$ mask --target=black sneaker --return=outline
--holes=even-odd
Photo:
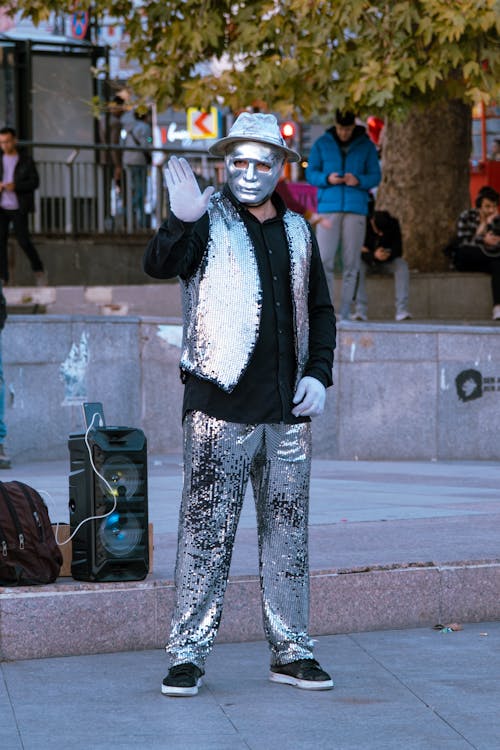
[[[172,667],[163,681],[162,686],[162,693],[166,695],[175,696],[189,696],[196,695],[202,682],[201,677],[205,672],[192,663],[184,663]]]
[[[271,681],[287,684],[303,689],[310,690],[325,690],[333,688],[333,682],[329,674],[322,669],[317,661],[313,659],[300,659],[284,665],[276,665],[271,667],[270,676]]]

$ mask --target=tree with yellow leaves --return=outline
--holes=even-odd
[[[375,114],[385,118],[383,177],[377,204],[397,215],[402,224],[409,265],[424,270],[440,268],[444,264],[440,250],[452,232],[457,215],[468,203],[471,109],[475,103],[490,103],[500,96],[500,0],[388,0],[382,3],[353,0],[168,0],[140,4],[133,0],[80,0],[80,8],[90,7],[98,17],[104,13],[123,19],[131,40],[129,56],[140,63],[141,72],[130,82],[139,95],[156,102],[159,107],[225,106],[236,112],[256,99],[263,100],[269,110],[304,120],[319,118],[330,124],[336,107],[353,109],[361,115]],[[53,10],[72,12],[74,0],[16,0],[16,8],[37,21]]]

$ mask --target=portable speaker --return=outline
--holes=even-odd
[[[70,529],[72,534],[83,520],[93,516],[101,517],[83,524],[73,538],[71,571],[73,579],[89,581],[124,581],[144,579],[149,571],[147,476],[147,443],[144,433],[138,429],[127,427],[103,427],[89,431],[88,442],[97,474],[92,467],[84,434],[73,434],[69,436],[70,465],[69,488]],[[110,514],[106,516],[113,507],[115,499],[117,505]]]

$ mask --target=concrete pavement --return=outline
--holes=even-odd
[[[500,556],[500,528],[491,521],[500,511],[500,465],[493,462],[427,462],[323,461],[313,461],[310,504],[311,568],[333,567],[338,568],[427,561],[444,562],[492,559]],[[177,503],[169,504],[161,488],[165,481],[163,471],[177,473],[175,458],[174,466],[159,459],[150,468],[150,494],[159,499],[153,520],[158,534],[175,531],[177,522]],[[247,495],[239,529],[242,540],[249,537],[255,528],[254,511],[251,495]],[[249,568],[257,573],[256,560],[249,554],[245,564],[239,556],[234,560],[234,574],[249,572]],[[327,533],[331,542],[329,546],[321,544],[322,533]],[[162,565],[161,544],[158,553],[158,566]]]
[[[1,750],[139,750],[364,750],[497,750],[500,746],[500,622],[467,624],[461,632],[443,633],[427,628],[319,637],[315,655],[335,675],[336,689],[314,694],[267,681],[268,651],[264,643],[217,644],[208,662],[204,684],[197,697],[180,699],[161,696],[160,684],[165,672],[165,656],[157,650],[0,663]]]
[[[48,587],[0,594],[0,626],[9,643],[35,630],[34,642],[58,640],[58,623],[67,617],[68,601],[61,592],[71,588],[72,599],[88,595],[82,632],[77,621],[71,621],[72,640],[82,640],[82,655],[38,659],[24,658],[0,662],[0,750],[194,750],[500,750],[500,627],[499,602],[500,466],[492,462],[357,462],[314,461],[310,521],[313,588],[325,577],[322,571],[336,569],[345,585],[332,607],[348,611],[350,618],[336,634],[317,636],[316,656],[335,678],[335,690],[311,693],[268,682],[268,647],[262,640],[216,644],[198,697],[186,699],[166,698],[159,689],[168,664],[161,648],[145,648],[138,636],[123,642],[118,622],[104,609],[94,613],[96,589],[131,627],[141,618],[151,627],[138,598],[130,610],[120,608],[115,585],[87,584],[84,591],[68,578]],[[178,455],[149,458],[149,507],[155,538],[153,588],[172,575],[182,466]],[[53,520],[67,521],[68,461],[19,464],[1,474],[0,480],[20,479],[44,491]],[[424,627],[393,630],[408,602],[405,594],[412,566],[421,564],[442,566],[441,596],[448,596],[449,609],[425,608],[421,603],[424,577],[410,592]],[[251,497],[246,497],[231,573],[235,586],[241,575],[247,582],[256,574],[255,523]],[[470,597],[461,631],[444,633],[432,628],[459,618],[453,606],[465,593]],[[96,639],[103,634],[100,650],[118,653],[92,653],[85,641],[85,629]],[[248,613],[239,595],[235,624],[243,634]],[[386,597],[387,571],[403,582],[389,601]],[[312,607],[326,617],[321,604],[329,590],[320,588]],[[479,621],[487,599],[495,622]],[[160,622],[159,646],[165,640],[167,619]],[[132,583],[124,586],[126,595],[139,596]],[[483,584],[480,571],[489,571],[490,589]],[[24,620],[31,603],[35,602],[33,621]],[[454,560],[459,574],[446,578]],[[248,606],[259,609],[253,599]]]
[[[310,512],[311,568],[317,570],[328,568],[338,569],[429,562],[440,563],[500,560],[500,464],[496,462],[470,461],[450,462],[440,461],[337,461],[313,460]],[[149,517],[154,526],[155,545],[153,574],[155,578],[171,578],[173,573],[179,502],[182,484],[182,459],[178,454],[148,457]],[[1,473],[0,480],[19,479],[43,492],[52,521],[68,522],[68,461],[52,461],[20,463]],[[251,493],[248,491],[241,516],[231,570],[232,575],[257,574],[255,513]]]
[[[491,462],[351,462],[314,460],[313,464],[310,519],[311,633],[321,635],[402,628],[427,627],[443,621],[476,622],[500,619],[500,464]],[[154,565],[145,581],[120,583],[80,582],[61,577],[53,586],[4,589],[0,597],[0,659],[13,660],[159,648],[164,644],[173,603],[173,574],[182,469],[180,456],[149,457],[149,514],[154,526]],[[260,605],[255,514],[251,497],[247,496],[238,530],[218,642],[256,641],[263,637]],[[9,471],[3,471],[1,479],[18,478],[34,486],[46,496],[52,520],[68,522],[68,461],[17,464]]]

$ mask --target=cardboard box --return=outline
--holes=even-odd
[[[59,575],[59,577],[71,577],[72,547],[72,541],[68,541],[70,534],[70,524],[60,522],[59,525],[52,524],[53,531],[56,536],[56,540],[63,556],[63,561]],[[154,547],[153,540],[153,524],[149,523],[148,527],[149,545],[149,573],[153,572],[153,551]]]
[[[71,541],[67,542],[70,535],[70,524],[60,522],[59,524],[52,524],[52,526],[58,545],[63,557],[63,561],[59,575],[59,577],[71,577],[72,545]]]

